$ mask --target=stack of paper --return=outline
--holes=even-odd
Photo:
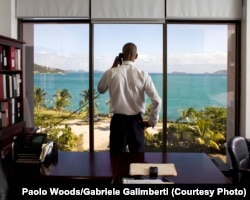
[[[48,142],[50,143],[46,143],[42,144],[42,148],[40,156],[40,161],[41,163],[45,161],[46,156],[50,154],[53,148],[53,141]]]
[[[125,184],[173,184],[173,182],[165,182],[159,179],[135,179],[127,178],[123,178],[122,183]]]

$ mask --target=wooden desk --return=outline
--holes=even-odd
[[[129,164],[132,162],[161,163],[174,163],[177,171],[177,176],[173,177],[169,177],[174,183],[181,184],[218,184],[231,183],[219,170],[205,153],[172,153],[150,152],[136,154],[132,155],[128,153],[112,155],[108,152],[58,152],[58,157],[57,162],[47,167],[42,167],[37,175],[27,172],[20,173],[27,178],[63,179],[72,179],[92,181],[99,181],[104,180],[111,183],[111,181],[116,182],[119,178],[128,176],[129,170]]]

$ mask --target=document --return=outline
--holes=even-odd
[[[172,182],[165,182],[159,179],[135,179],[127,178],[123,178],[122,181],[123,184],[175,184]]]
[[[139,175],[143,175],[148,176],[149,174],[149,168],[152,167],[157,167],[158,169],[158,175],[161,176],[177,176],[177,172],[174,163],[131,163],[130,166],[130,170],[129,174],[132,176]]]
[[[45,160],[46,156],[50,154],[53,148],[53,141],[51,141],[48,143],[42,144],[42,150],[40,156],[40,161],[42,164]]]

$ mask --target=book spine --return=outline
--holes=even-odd
[[[3,74],[0,74],[0,99],[4,99],[4,89],[3,78]]]
[[[15,47],[11,46],[8,48],[8,49],[7,65],[8,65],[9,70],[16,70],[16,51]]]
[[[4,69],[3,68],[3,46],[0,45],[0,70]]]

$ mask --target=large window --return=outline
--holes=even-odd
[[[235,26],[228,24],[217,24],[213,25],[195,24],[169,24],[167,27],[167,69],[168,73],[167,78],[167,114],[168,122],[167,147],[169,151],[204,151],[208,153],[213,153],[226,154],[225,144],[227,137],[233,134],[235,126],[235,65],[235,31]]]
[[[90,149],[90,137],[94,137],[94,151],[109,151],[109,125],[111,117],[109,110],[109,93],[99,95],[97,91],[97,84],[103,72],[111,67],[115,57],[121,52],[123,45],[128,42],[133,42],[137,45],[139,57],[136,61],[136,66],[146,71],[150,74],[163,101],[162,110],[160,114],[160,121],[154,129],[148,128],[145,133],[146,151],[162,151],[163,147],[168,151],[200,151],[225,155],[225,146],[226,138],[234,135],[236,123],[235,118],[237,100],[236,81],[236,26],[232,24],[191,24],[169,23],[166,27],[161,24],[95,24],[91,27],[87,24],[37,23],[23,23],[23,34],[26,44],[26,54],[33,55],[32,59],[26,55],[26,77],[29,72],[27,65],[32,72],[34,87],[26,84],[27,93],[32,91],[34,103],[34,125],[40,128],[40,131],[50,131],[51,137],[58,140],[63,150],[86,151]],[[95,98],[92,105],[88,103],[91,97],[91,92]],[[88,62],[92,59],[93,66]],[[92,118],[94,124],[89,124]],[[147,106],[151,101],[147,99]],[[30,46],[34,51],[28,50]]]

